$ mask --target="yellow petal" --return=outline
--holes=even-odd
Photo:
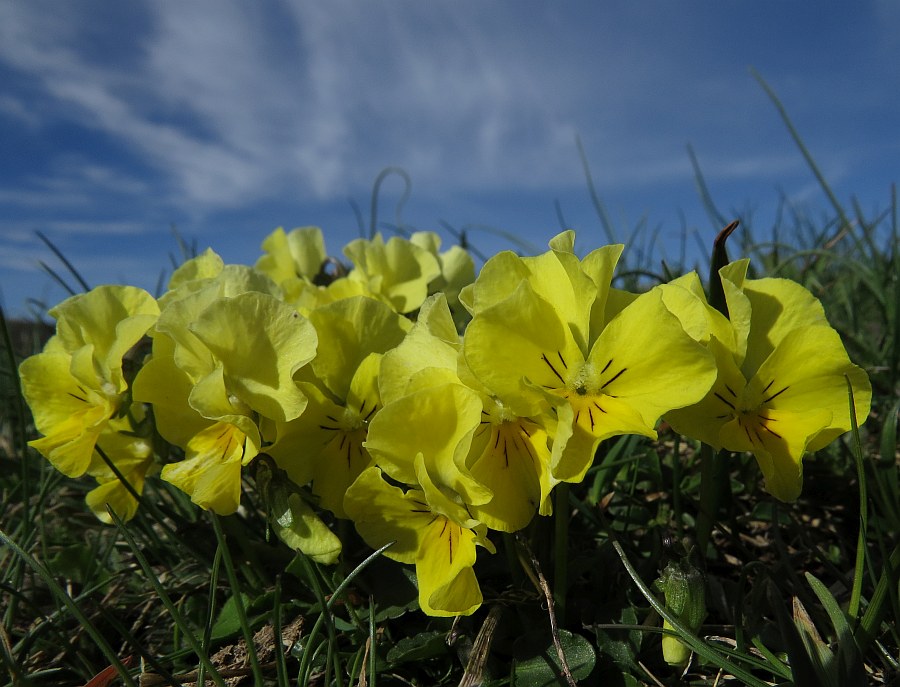
[[[796,329],[813,325],[828,326],[822,305],[810,292],[799,284],[788,279],[767,278],[755,280],[745,280],[742,291],[749,301],[752,314],[752,325],[749,333],[746,358],[742,366],[745,375],[752,376],[763,362],[781,342],[788,333]]]
[[[154,298],[141,288],[128,286],[100,286],[88,292],[71,297],[49,311],[57,320],[57,336],[67,351],[74,352],[86,346],[91,346],[97,376],[118,386],[121,379],[122,357],[139,341],[158,318],[159,308]]]
[[[716,365],[708,351],[684,332],[678,319],[664,306],[660,289],[655,289],[641,296],[614,318],[594,343],[588,362],[590,369],[586,371],[586,385],[588,393],[598,392],[628,403],[643,419],[645,425],[652,428],[663,413],[695,403],[705,396],[716,377]]]
[[[432,616],[447,616],[470,615],[482,604],[482,595],[472,567],[476,561],[475,534],[471,530],[463,528],[448,519],[438,516],[428,525],[423,533],[420,548],[416,558],[416,571],[419,589],[419,604],[425,613]]]
[[[464,338],[464,355],[468,367],[492,393],[514,408],[515,415],[524,416],[536,415],[546,403],[538,388],[553,389],[565,386],[585,360],[568,327],[561,319],[554,305],[537,295],[528,283],[523,281],[508,299],[477,313],[468,326]]]
[[[470,446],[472,434],[479,425],[482,405],[477,393],[456,382],[422,389],[387,404],[374,415],[369,426],[366,447],[377,463],[393,478],[408,484],[418,483],[413,459],[418,454],[423,454],[427,472],[439,486],[456,492],[468,503],[484,503],[491,495],[471,476],[464,464]]]
[[[353,521],[359,533],[369,546],[376,549],[394,541],[384,554],[389,558],[404,563],[415,562],[423,532],[435,517],[424,498],[424,494],[418,489],[403,490],[386,482],[382,477],[382,471],[377,467],[371,467],[363,471],[347,491],[344,502],[344,510]]]
[[[469,507],[472,516],[494,530],[516,532],[529,523],[550,491],[549,465],[550,461],[549,437],[546,429],[535,422],[524,418],[502,421],[484,420],[474,435],[473,452],[476,456],[470,468],[474,479],[489,489],[494,494],[488,503]]]
[[[242,461],[245,457],[246,436],[236,427],[223,422],[219,422],[202,431],[187,444],[187,458],[179,462],[166,465],[162,470],[161,477],[189,495],[192,501],[202,508],[225,516],[237,510],[240,501]],[[247,453],[256,453],[249,445]]]
[[[28,443],[52,463],[58,470],[71,477],[81,476],[89,466],[97,439],[111,416],[118,410],[118,396],[108,397],[102,390],[84,386],[70,374],[71,359],[66,353],[53,350],[28,357],[18,368],[24,397],[31,408],[37,430],[46,436]]]
[[[410,328],[409,320],[401,316],[384,303],[371,298],[358,296],[321,307],[310,313],[310,319],[320,340],[328,344],[321,347],[312,363],[313,370],[324,386],[339,398],[347,398],[351,379],[364,358],[373,353],[383,353],[397,346]]]
[[[293,308],[266,294],[250,292],[230,298],[221,298],[210,304],[189,328],[222,364],[227,391],[262,415],[277,421],[285,421],[298,417],[306,405],[306,399],[293,380],[293,374],[315,356],[318,337],[310,322]]]

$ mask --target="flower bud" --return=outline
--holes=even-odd
[[[702,572],[685,557],[667,565],[657,582],[657,586],[663,591],[667,610],[692,632],[696,632],[700,627],[706,615],[705,592],[705,580]],[[664,659],[669,665],[682,666],[687,664],[691,651],[677,635],[665,634],[662,639],[662,650]],[[662,628],[668,630],[675,629],[665,620]]]

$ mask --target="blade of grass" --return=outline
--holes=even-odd
[[[327,643],[326,672],[324,682],[328,684],[328,671],[335,660],[337,638],[332,617],[330,613],[330,607],[327,602],[315,567],[310,559],[306,556],[301,554],[301,561],[312,589],[321,609],[319,618],[324,620],[328,637]],[[337,687],[342,687],[341,673],[336,661],[334,667]]]
[[[768,687],[768,683],[759,679],[739,665],[728,659],[695,635],[672,614],[666,608],[655,596],[639,575],[608,524],[604,522],[607,535],[630,577],[641,593],[659,615],[669,623],[684,643],[690,647],[698,655],[753,687]]]
[[[725,226],[728,222],[715,205],[703,175],[696,155],[692,146],[688,143],[687,150],[694,173],[695,184],[700,195],[702,203],[711,222],[714,230],[718,231],[720,227]]]
[[[356,576],[396,542],[392,541],[372,553],[351,571],[347,576],[337,587],[331,596],[322,607],[322,612],[317,619],[306,640],[306,647],[301,658],[301,664],[297,679],[303,679],[307,675],[313,656],[312,648],[320,630],[325,621],[324,614],[330,611],[331,606],[340,598],[342,593]]]
[[[273,629],[275,650],[276,675],[278,687],[289,687],[289,684],[285,654],[283,643],[282,608],[281,604],[282,584],[281,575],[276,575],[273,597]]]
[[[90,287],[88,284],[72,264],[58,248],[40,231],[35,232],[39,238],[63,264],[80,285],[83,291],[89,291]]]
[[[217,547],[210,571],[207,620],[204,629],[202,644],[204,651],[209,651],[216,609],[216,591],[218,586],[219,574],[222,558],[222,553],[221,548]],[[205,685],[205,668],[202,661],[198,667],[198,684]]]
[[[785,108],[775,92],[757,71],[751,67],[750,72],[763,89],[770,99],[781,117],[791,136],[820,185],[827,198],[840,219],[842,228],[846,228],[856,244],[857,250],[861,248],[859,239],[852,229],[852,225],[847,214],[831,188],[793,124]]]
[[[264,680],[261,667],[259,662],[253,637],[253,632],[248,620],[241,595],[241,591],[233,561],[227,546],[226,537],[222,529],[219,516],[210,511],[210,518],[212,522],[219,550],[222,554],[222,558],[235,603],[235,608],[244,638],[247,646],[247,652],[255,683],[259,685],[263,684]]]
[[[47,586],[56,600],[68,610],[94,642],[103,654],[109,664],[115,667],[125,684],[129,687],[137,687],[128,670],[105,638],[81,609],[59,584],[48,570],[29,554],[18,546],[4,531],[0,530],[0,542],[4,543],[12,552],[34,570]]]
[[[599,196],[596,189],[582,141],[580,136],[576,136],[576,145],[582,165],[590,197],[607,239],[607,243],[612,244],[617,243],[615,232],[607,211]]]
[[[863,459],[859,429],[856,418],[853,389],[849,378],[845,374],[850,409],[851,431],[853,442],[852,450],[855,460],[859,486],[859,500],[860,504],[859,525],[852,591],[848,609],[848,613],[853,621],[857,620],[859,612],[866,555],[866,547],[868,527],[868,503],[866,474]]]
[[[401,219],[402,210],[411,194],[411,179],[408,173],[402,167],[385,167],[377,176],[374,182],[370,204],[370,214],[369,239],[373,239],[377,231],[378,204],[381,186],[385,179],[392,174],[396,174],[402,178],[404,182],[404,191],[397,203],[395,209],[396,225],[400,226],[404,225]]]
[[[125,523],[116,515],[114,511],[110,510],[110,517],[128,544],[138,564],[175,623],[176,627],[182,634],[194,653],[203,665],[217,687],[226,687],[223,679],[211,661],[205,649],[197,639],[194,632],[171,599],[159,580]]]
[[[371,595],[369,598],[369,633],[368,640],[370,645],[369,652],[369,681],[370,687],[376,687],[376,681],[377,677],[376,670],[377,661],[376,648],[375,600]]]

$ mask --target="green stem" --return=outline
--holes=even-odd
[[[557,619],[560,625],[565,625],[567,602],[568,561],[568,533],[570,508],[569,503],[569,484],[564,482],[555,486],[554,522],[555,526],[554,547],[554,591]]]
[[[682,535],[683,521],[683,512],[681,494],[681,483],[682,479],[681,460],[681,436],[676,434],[672,467],[673,473],[672,496],[673,513],[674,517],[676,536],[680,539]]]
[[[701,470],[700,495],[700,504],[696,524],[696,538],[698,550],[701,556],[706,557],[707,546],[711,535],[713,524],[718,508],[718,501],[716,492],[714,488],[715,454],[711,446],[702,443],[700,450]]]

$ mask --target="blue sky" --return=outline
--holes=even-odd
[[[900,154],[900,2],[559,2],[458,0],[109,2],[1,1],[0,14],[0,300],[7,313],[22,314],[28,297],[53,305],[66,295],[38,266],[39,259],[60,270],[60,264],[35,235],[40,230],[57,245],[91,284],[126,281],[152,290],[178,250],[171,228],[202,248],[210,245],[229,262],[254,263],[264,236],[277,226],[320,225],[333,254],[360,231],[351,201],[367,216],[373,180],[388,165],[405,168],[413,185],[399,220],[415,228],[437,230],[470,226],[472,243],[490,253],[509,245],[479,227],[508,231],[541,248],[560,227],[556,204],[584,250],[606,241],[588,193],[576,143],[580,135],[600,195],[622,239],[640,222],[658,233],[658,257],[677,256],[684,228],[708,241],[715,232],[697,193],[687,145],[692,146],[718,208],[729,218],[741,217],[762,237],[767,236],[781,197],[814,217],[828,213],[825,198],[773,106],[748,69],[754,67],[776,91],[841,201],[856,197],[869,213],[888,208]],[[396,175],[385,180],[378,219],[392,224],[403,183]]]

